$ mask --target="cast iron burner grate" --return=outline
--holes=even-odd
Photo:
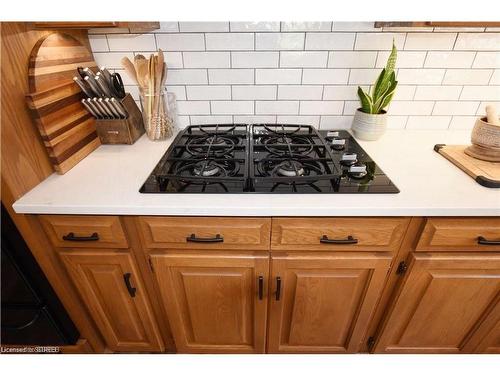
[[[347,131],[319,132],[313,127],[306,125],[272,124],[213,124],[188,127],[178,134],[174,141],[140,189],[140,193],[353,193],[394,193],[399,191],[350,135]]]

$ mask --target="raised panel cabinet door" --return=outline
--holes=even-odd
[[[265,349],[267,286],[269,259],[268,255],[255,256],[257,255],[215,254],[151,254],[154,271],[163,303],[168,316],[178,352],[183,353],[263,353]]]
[[[156,352],[163,351],[163,345],[153,313],[146,295],[145,289],[131,255],[127,253],[119,253],[106,250],[98,251],[72,249],[60,255],[75,285],[89,309],[109,348],[114,351],[137,352]]]
[[[366,348],[366,333],[384,284],[391,260],[389,255],[364,253],[360,254],[296,255],[271,256],[270,309],[268,341],[268,353],[354,353]]]
[[[469,353],[477,351],[476,347],[490,328],[485,327],[493,327],[500,318],[499,300],[500,296],[500,254],[463,254],[459,255],[433,254],[413,254],[410,265],[388,317],[384,324],[380,338],[376,344],[375,351],[391,353]]]

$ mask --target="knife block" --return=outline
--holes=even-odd
[[[128,93],[121,101],[128,114],[128,117],[124,119],[96,119],[96,126],[97,134],[102,144],[133,144],[145,132],[142,114],[132,96]]]

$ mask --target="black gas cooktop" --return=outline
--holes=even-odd
[[[311,126],[301,125],[257,124],[253,125],[237,124],[190,126],[180,132],[148,178],[140,189],[140,193],[321,193],[399,193],[398,189],[347,131],[318,131]]]

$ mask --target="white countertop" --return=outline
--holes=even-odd
[[[242,216],[500,216],[500,189],[492,189],[481,186],[470,177],[434,151],[433,146],[438,143],[451,144],[468,144],[471,131],[431,131],[393,130],[387,132],[380,140],[373,142],[358,141],[401,191],[399,194],[235,194],[140,194],[138,190],[172,141],[150,142],[145,135],[132,146],[103,145],[64,175],[53,174],[17,201],[13,206],[16,213],[58,214],[173,215]]]

